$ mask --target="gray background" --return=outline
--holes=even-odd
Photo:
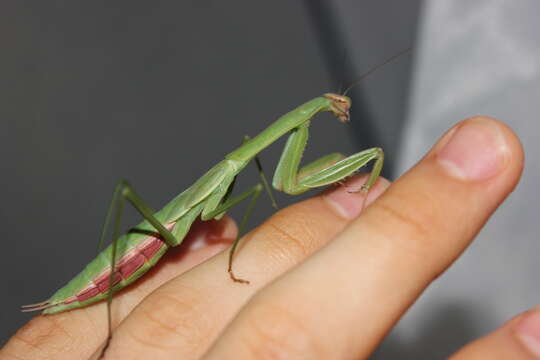
[[[4,340],[31,316],[18,313],[21,304],[43,300],[80,270],[94,255],[101,222],[115,182],[122,177],[129,179],[150,204],[157,208],[187,186],[240,142],[243,134],[255,134],[286,111],[311,98],[353,81],[360,73],[414,43],[415,52],[382,69],[354,89],[352,123],[343,127],[330,116],[322,116],[313,123],[306,161],[332,151],[351,153],[368,146],[383,145],[387,154],[386,176],[393,178],[418,159],[445,129],[463,117],[483,112],[511,122],[523,119],[516,129],[530,145],[534,133],[524,129],[534,123],[531,102],[538,98],[538,51],[534,25],[511,32],[514,43],[527,38],[528,44],[506,52],[519,58],[499,58],[511,41],[493,41],[478,49],[485,41],[478,29],[487,23],[483,35],[492,35],[494,12],[503,18],[497,37],[525,21],[521,17],[534,2],[523,1],[512,14],[509,1],[477,1],[475,6],[463,1],[432,1],[422,8],[419,1],[276,1],[272,2],[168,1],[33,1],[0,1],[0,79],[0,112],[3,258],[0,267],[3,282],[0,339]],[[535,304],[535,286],[526,292],[517,280],[531,275],[535,260],[534,208],[521,209],[524,197],[521,186],[472,248],[447,275],[438,280],[392,334],[373,358],[438,358],[491,329],[510,316]],[[270,173],[283,146],[282,140],[261,155]],[[252,227],[273,211],[267,203],[261,202]],[[254,170],[248,168],[239,185],[248,186],[257,180]],[[518,67],[513,83],[498,73]],[[138,220],[135,212],[129,211],[126,227]],[[485,82],[471,82],[471,74],[481,73]],[[507,229],[497,241],[483,239]],[[523,184],[535,184],[530,169]],[[281,206],[293,199],[279,195]],[[433,110],[440,102],[448,106]],[[495,299],[482,307],[486,298]]]

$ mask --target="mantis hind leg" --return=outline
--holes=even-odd
[[[123,209],[123,200],[128,200],[141,215],[146,220],[151,224],[162,237],[165,243],[170,246],[174,246],[178,245],[178,241],[172,233],[154,216],[154,212],[135,191],[133,187],[125,180],[120,180],[115,187],[105,220],[99,242],[98,251],[103,246],[105,239],[107,230],[109,227],[112,216],[112,212],[115,207],[115,205],[120,212],[120,217]]]
[[[301,157],[307,143],[309,122],[305,122],[293,131],[289,137],[277,167],[273,180],[273,186],[277,189],[293,195],[300,194],[312,188],[323,186],[335,183],[348,177],[370,162],[374,161],[373,169],[367,181],[362,187],[360,191],[367,192],[375,183],[381,172],[384,160],[384,154],[381,148],[373,148],[362,151],[345,158],[342,154],[335,153],[327,155],[309,164],[298,170]]]
[[[172,233],[153,215],[154,211],[145,203],[126,180],[120,180],[115,187],[111,201],[109,205],[100,238],[98,249],[103,246],[107,233],[109,227],[114,214],[113,239],[113,243],[111,255],[111,270],[109,280],[107,303],[108,335],[101,352],[100,358],[102,358],[110,343],[112,336],[112,315],[111,308],[113,293],[114,278],[116,261],[117,245],[117,241],[120,236],[120,227],[121,219],[125,203],[125,200],[129,201],[142,216],[146,220],[154,227],[161,236],[166,244],[170,246],[175,246],[178,242]]]

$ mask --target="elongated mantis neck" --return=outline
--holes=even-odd
[[[281,117],[268,127],[256,136],[248,141],[240,147],[224,157],[231,160],[246,162],[248,161],[279,138],[309,120],[319,112],[328,111],[332,111],[331,106],[332,101],[325,97],[317,97],[307,102]]]

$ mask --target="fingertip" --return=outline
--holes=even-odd
[[[451,357],[452,360],[483,359],[499,358],[504,359],[540,359],[540,306],[519,314],[491,333],[476,340],[466,345]]]
[[[514,329],[516,337],[525,348],[536,358],[540,359],[540,308],[536,308],[529,311],[522,316],[520,318],[516,323]]]
[[[459,180],[475,182],[482,182],[503,173],[507,173],[518,178],[522,170],[524,157],[522,144],[514,131],[507,125],[501,121],[487,116],[477,116],[463,120],[450,129],[435,145],[430,155],[434,156],[441,167],[449,176]]]

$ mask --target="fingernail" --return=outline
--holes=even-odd
[[[464,180],[485,180],[498,174],[506,166],[506,158],[509,151],[505,140],[499,127],[494,121],[484,118],[476,118],[464,122],[450,135],[451,137],[438,154],[437,158],[439,162],[451,176]]]
[[[528,350],[534,355],[540,359],[540,309],[537,309],[524,317],[516,327],[517,337]]]
[[[324,199],[337,210],[337,212],[347,219],[353,219],[359,215],[364,205],[364,200],[365,194],[359,191],[367,178],[365,175],[360,177],[356,177],[343,184],[338,184],[329,192],[324,195]]]

